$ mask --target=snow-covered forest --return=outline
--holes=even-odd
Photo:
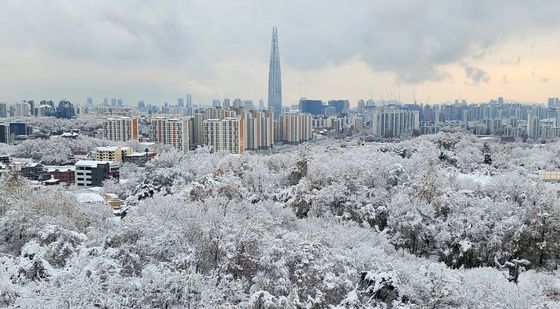
[[[72,191],[77,188],[52,187],[35,190],[16,174],[5,174],[0,181],[0,307],[71,308],[173,307],[202,308],[557,308],[560,301],[560,184],[542,182],[535,176],[538,170],[560,170],[560,143],[534,144],[486,142],[462,133],[439,133],[396,143],[362,144],[358,140],[326,141],[294,147],[280,153],[235,155],[207,152],[204,148],[186,155],[167,149],[142,168],[126,164],[121,169],[121,183],[106,182],[103,192],[119,194],[132,208],[122,220],[115,219],[105,203],[79,203]],[[97,142],[87,140],[82,144],[96,146]]]

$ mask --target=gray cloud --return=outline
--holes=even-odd
[[[208,81],[215,77],[215,63],[230,60],[255,61],[266,64],[268,60],[271,28],[278,25],[282,65],[302,70],[319,69],[331,64],[339,64],[351,59],[360,58],[376,71],[395,73],[398,82],[408,84],[445,80],[449,75],[442,67],[447,64],[460,63],[468,58],[476,59],[485,57],[489,49],[515,37],[521,37],[544,31],[557,31],[560,21],[556,15],[560,8],[560,1],[543,0],[537,6],[526,1],[516,0],[505,3],[497,0],[450,1],[440,0],[398,1],[386,0],[322,0],[275,1],[269,0],[215,0],[211,1],[191,0],[186,1],[110,0],[4,0],[0,12],[0,52],[5,49],[36,53],[49,61],[68,60],[125,69],[152,67],[182,69],[190,79]],[[472,67],[467,74],[472,81],[483,82],[489,78]]]
[[[463,65],[465,72],[466,77],[468,78],[471,84],[476,85],[482,82],[483,83],[487,83],[490,81],[490,77],[487,72],[479,68],[474,67],[466,64],[463,64]]]

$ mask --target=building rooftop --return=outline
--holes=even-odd
[[[98,147],[97,146],[96,151],[109,151],[113,152],[119,149],[121,147]]]
[[[45,166],[44,168],[50,173],[57,171],[62,172],[75,171],[75,166],[69,165],[67,166]]]
[[[75,166],[96,167],[100,164],[107,164],[107,163],[111,164],[111,161],[103,161],[85,160],[80,160],[75,163]]]

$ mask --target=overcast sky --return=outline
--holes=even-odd
[[[357,99],[399,98],[403,101],[412,101],[414,95],[418,101],[433,103],[462,99],[472,102],[486,101],[499,96],[526,102],[544,102],[548,96],[560,96],[560,1],[494,1],[490,0],[448,1],[301,0],[293,1],[244,0],[149,1],[58,0],[0,0],[0,101],[12,101],[21,99],[66,98],[81,104],[90,95],[98,103],[105,97],[118,97],[133,105],[141,98],[150,103],[175,102],[178,97],[190,92],[195,102],[206,103],[215,98],[265,99],[267,95],[268,67],[272,26],[278,26],[284,105],[294,104],[302,97],[323,99],[348,98],[354,104]]]

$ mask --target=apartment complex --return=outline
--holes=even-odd
[[[155,117],[152,121],[152,137],[154,142],[171,146],[183,152],[187,152],[191,144],[192,136],[192,128],[193,122],[192,118],[182,119],[178,119],[163,117]]]
[[[114,141],[138,141],[138,117],[122,117],[110,118],[105,118],[103,124],[103,138]]]
[[[247,112],[242,113],[241,121],[244,128],[244,144],[247,150],[265,150],[273,148],[274,138],[274,121],[272,112],[267,110],[265,111],[256,111],[252,110]]]
[[[277,126],[275,136],[277,141],[287,144],[298,144],[312,139],[312,118],[311,114],[307,113],[291,112],[293,113],[285,113],[280,116]]]
[[[234,117],[230,117],[222,119],[209,119],[204,121],[205,140],[207,141],[207,145],[214,151],[227,151],[236,154],[244,153],[245,149],[244,141],[245,139],[245,134],[241,119]]]
[[[380,109],[376,109],[371,112],[371,125],[372,133],[377,136],[387,138],[395,138],[407,135],[411,135],[414,129],[419,129],[419,113],[418,111],[387,108],[382,108]]]
[[[205,130],[205,126],[204,121],[211,119],[216,119],[221,120],[225,118],[229,118],[236,117],[237,113],[233,110],[230,109],[217,107],[218,108],[207,108],[202,112],[198,112],[194,114],[193,121],[193,125],[192,144],[198,146],[208,145],[207,136]]]

